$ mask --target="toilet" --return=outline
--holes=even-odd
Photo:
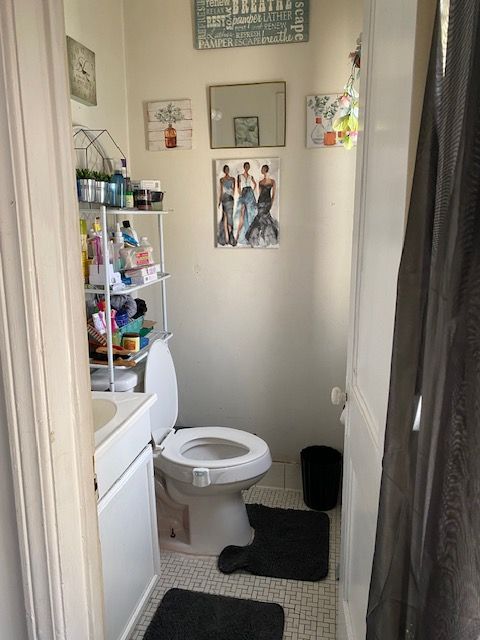
[[[217,426],[174,428],[178,413],[178,391],[174,364],[167,344],[159,339],[151,345],[145,368],[143,390],[148,393],[155,393],[158,399],[151,409],[151,425],[154,448],[154,462],[158,528],[161,547],[190,554],[217,555],[228,545],[244,546],[250,543],[253,535],[241,492],[256,484],[270,469],[272,461],[268,445],[259,437],[239,429]],[[133,391],[137,382],[132,378],[123,388]],[[100,386],[97,378],[94,386]]]

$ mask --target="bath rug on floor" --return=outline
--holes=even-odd
[[[284,614],[282,607],[276,604],[209,594],[174,588],[168,591],[163,598],[144,636],[144,640],[283,640]]]
[[[218,559],[218,568],[224,573],[230,573],[241,570],[257,575],[306,581],[317,581],[326,577],[328,573],[329,547],[329,519],[327,514],[319,512],[276,508],[271,508],[257,504],[247,504],[247,510],[250,522],[255,531],[253,543],[245,547],[229,546],[223,549]]]

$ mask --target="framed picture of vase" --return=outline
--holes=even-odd
[[[306,144],[307,148],[329,148],[342,146],[342,133],[335,131],[334,126],[335,120],[343,114],[344,109],[341,103],[342,94],[319,94],[317,95],[308,95],[306,101]]]
[[[280,184],[280,158],[234,158],[214,161],[215,242],[217,247],[234,250],[257,248],[279,248],[279,206]]]
[[[146,103],[146,127],[147,147],[149,151],[187,150],[192,149],[192,111],[190,99],[172,99],[168,100],[159,100]]]

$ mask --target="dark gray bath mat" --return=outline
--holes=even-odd
[[[174,588],[169,590],[163,598],[144,636],[144,640],[283,640],[284,614],[282,607],[277,604],[214,595]]]
[[[306,581],[317,581],[326,577],[328,573],[329,547],[329,519],[326,513],[288,509],[272,508],[257,504],[248,504],[247,510],[251,525],[255,530],[254,541],[246,547],[228,546],[222,551],[218,559],[218,568],[224,573],[231,573],[237,570],[242,570],[257,575]]]

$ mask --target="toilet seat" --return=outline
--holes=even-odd
[[[168,476],[174,479],[191,484],[194,469],[209,469],[210,484],[226,484],[246,480],[262,475],[268,470],[271,464],[270,452],[267,444],[260,438],[250,433],[232,428],[212,426],[213,427],[196,427],[177,430],[168,434],[161,444],[155,457],[155,466]]]

